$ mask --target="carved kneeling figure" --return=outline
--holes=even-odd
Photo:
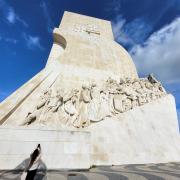
[[[32,112],[34,113],[29,112],[25,119],[25,123],[24,121],[22,125],[29,125],[34,122],[37,118],[37,111]]]

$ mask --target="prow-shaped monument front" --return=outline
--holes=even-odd
[[[134,64],[130,56],[126,50],[114,41],[111,25],[109,21],[94,18],[69,12],[65,12],[59,28],[56,28],[53,33],[54,38],[54,42],[45,68],[34,77],[6,99],[0,105],[0,169],[12,169],[19,165],[23,160],[27,158],[36,145],[40,143],[42,148],[42,158],[48,169],[55,169],[66,168],[77,169],[88,168],[94,165],[110,165],[133,164],[171,162],[180,161],[180,143],[178,123],[174,97],[166,92],[160,83],[151,74],[146,78],[139,78]]]

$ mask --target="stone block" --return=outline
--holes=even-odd
[[[67,168],[72,169],[76,168],[79,169],[90,168],[90,133],[81,131],[68,131],[45,129],[42,130],[40,129],[12,128],[0,128],[0,169],[14,169],[26,159],[29,158],[30,154],[34,150],[38,143],[40,143],[42,148],[42,159],[48,168],[49,169],[54,169]]]

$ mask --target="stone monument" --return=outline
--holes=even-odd
[[[42,158],[48,169],[73,168],[88,168],[93,165],[110,165],[131,164],[154,163],[180,161],[180,141],[176,109],[175,104],[174,97],[166,92],[161,83],[151,74],[146,78],[139,78],[133,62],[130,56],[126,50],[114,41],[111,25],[109,21],[99,19],[73,13],[65,12],[59,27],[53,30],[54,42],[45,68],[34,77],[6,99],[0,105],[0,169],[13,169],[26,159],[37,144],[41,142],[42,150]]]

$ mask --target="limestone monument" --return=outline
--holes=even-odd
[[[160,82],[151,74],[146,78],[139,78],[134,64],[129,54],[124,48],[114,41],[111,25],[109,21],[104,20],[68,12],[65,12],[59,28],[55,28],[53,32],[54,42],[45,68],[1,103],[0,108],[0,169],[12,169],[20,164],[26,159],[37,144],[41,142],[42,150],[42,158],[48,169],[71,168],[88,168],[93,165],[109,165],[132,164],[173,162],[180,161],[180,140],[176,110],[174,98],[171,94],[167,93]]]

